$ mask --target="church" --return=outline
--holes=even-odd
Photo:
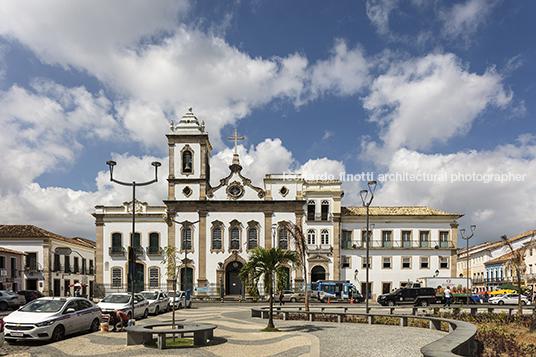
[[[307,241],[307,281],[328,280],[348,280],[364,292],[366,288],[365,271],[367,266],[366,249],[366,208],[342,206],[341,201],[344,195],[339,180],[308,180],[298,173],[292,174],[266,173],[262,185],[252,182],[242,168],[237,150],[238,134],[228,138],[234,141],[234,155],[227,175],[219,179],[219,184],[213,187],[210,182],[210,160],[211,144],[203,121],[199,121],[191,109],[175,124],[172,120],[167,138],[169,149],[168,191],[161,205],[153,206],[136,200],[113,206],[96,205],[94,214],[96,227],[96,297],[114,292],[130,291],[131,287],[127,285],[127,247],[132,246],[136,252],[136,268],[134,290],[168,290],[172,285],[162,261],[161,249],[166,246],[178,247],[181,253],[179,286],[181,290],[190,289],[196,297],[213,296],[244,295],[245,290],[237,275],[247,260],[249,251],[259,245],[267,248],[294,249],[293,240],[284,225],[289,221],[302,228]],[[421,206],[387,207],[370,206],[370,221],[369,288],[372,298],[422,277],[441,276],[456,276],[457,221],[462,215]],[[304,280],[302,269],[288,266],[286,284],[289,289],[302,290]],[[166,214],[175,220],[170,226],[165,222]],[[133,209],[135,214],[136,231],[132,232]]]

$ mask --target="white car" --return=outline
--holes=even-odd
[[[143,291],[139,293],[144,296],[147,301],[148,299],[149,305],[149,313],[152,314],[157,315],[161,313],[167,312],[169,309],[169,304],[170,300],[165,292],[159,291]]]
[[[190,297],[187,301],[186,298],[186,292],[182,291],[176,291],[175,300],[174,299],[175,309],[181,309],[185,307],[190,308],[191,306],[191,299]],[[169,306],[171,310],[172,308],[174,292],[172,291],[168,291],[167,294],[170,299]]]
[[[100,308],[90,301],[84,298],[78,297],[45,297],[34,300],[18,310],[13,312],[4,318],[5,329],[5,338],[8,342],[11,340],[49,340],[53,342],[61,340],[66,335],[82,331],[88,331],[93,332],[99,330],[102,314]]]
[[[132,294],[130,293],[112,293],[104,298],[97,304],[101,309],[103,313],[109,315],[113,313],[117,310],[120,310],[126,313],[130,320],[133,316],[132,311],[132,306],[131,302]],[[139,317],[146,318],[149,312],[149,303],[140,293],[134,293],[134,319]]]
[[[488,302],[492,304],[504,305],[505,304],[511,304],[515,305],[518,304],[519,299],[519,295],[516,293],[506,293],[508,294],[503,294],[489,298]],[[527,297],[523,295],[521,295],[521,301],[523,305],[527,305],[530,303]]]

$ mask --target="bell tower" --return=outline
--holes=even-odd
[[[190,107],[188,111],[180,120],[176,126],[172,120],[170,123],[170,133],[167,134],[169,150],[168,200],[202,200],[206,199],[206,194],[209,187],[210,175],[210,152],[212,148],[208,138],[208,134],[204,129],[204,121],[200,123]]]

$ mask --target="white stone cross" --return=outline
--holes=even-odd
[[[237,155],[237,140],[244,140],[244,137],[238,137],[237,134],[237,130],[235,127],[235,133],[234,137],[228,137],[229,140],[234,140],[235,144],[235,150],[234,155]]]

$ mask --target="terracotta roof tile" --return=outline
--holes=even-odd
[[[91,248],[95,248],[95,244],[91,244],[86,241],[86,239],[82,238],[79,240],[62,236],[45,230],[41,228],[31,225],[0,225],[0,238],[52,238],[63,241],[71,243],[80,245]]]
[[[0,252],[5,253],[18,254],[23,255],[27,255],[27,253],[10,249],[6,248],[0,247]]]
[[[436,215],[447,216],[458,216],[462,218],[463,214],[453,213],[448,213],[440,210],[434,209],[424,206],[371,206],[369,209],[369,215],[374,216],[432,216]],[[344,206],[341,211],[342,215],[351,216],[366,216],[366,207],[360,206]]]

